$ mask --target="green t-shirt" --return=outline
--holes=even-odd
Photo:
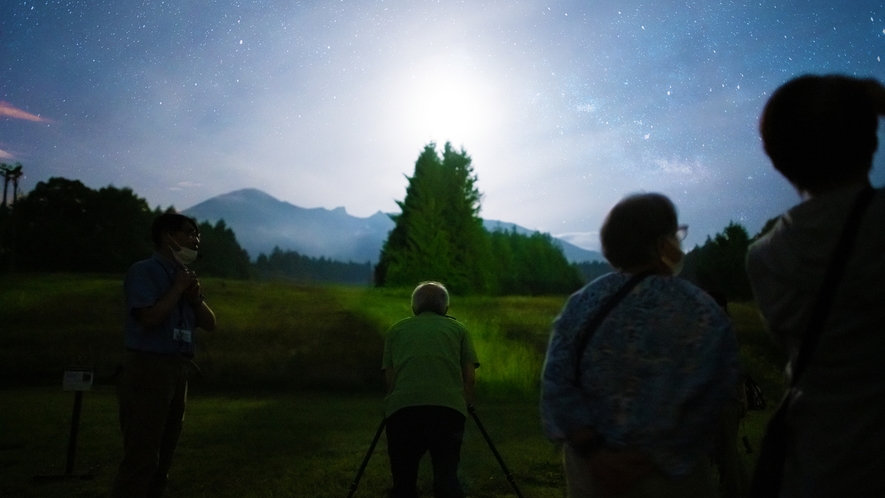
[[[389,416],[402,407],[429,405],[451,407],[467,416],[463,387],[462,364],[479,364],[466,327],[456,320],[431,312],[425,312],[399,321],[388,330],[383,354],[382,369],[392,368],[395,373],[393,388],[385,399],[385,415]]]

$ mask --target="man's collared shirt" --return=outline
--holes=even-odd
[[[137,309],[151,307],[172,288],[178,272],[182,268],[176,263],[168,260],[156,252],[151,258],[135,263],[127,272],[124,283],[124,293],[126,302],[125,345],[127,349],[151,353],[175,355],[194,356],[193,332],[197,323],[195,311],[183,298],[178,301],[167,318],[161,323],[152,327],[147,327],[136,320],[132,313]]]

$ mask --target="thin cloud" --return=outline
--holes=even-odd
[[[8,152],[1,149],[0,150],[0,159],[11,159],[13,158],[12,154],[8,153]]]
[[[37,122],[50,122],[50,120],[27,112],[17,108],[6,102],[0,100],[0,116],[16,119],[19,119]]]

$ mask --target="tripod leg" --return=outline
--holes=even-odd
[[[490,437],[479,419],[474,406],[469,404],[468,405],[468,410],[474,420],[487,443],[502,469],[505,474],[506,478],[519,498],[524,498],[513,477],[493,443]]]
[[[346,498],[352,498],[357,489],[359,482],[380,437],[385,427],[386,419],[382,419],[381,423],[378,428],[373,439],[366,455],[353,481],[350,486],[349,492]]]

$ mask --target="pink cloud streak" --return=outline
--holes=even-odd
[[[20,119],[37,122],[49,122],[50,120],[27,112],[17,108],[6,102],[0,100],[0,117],[7,117],[16,119]]]

